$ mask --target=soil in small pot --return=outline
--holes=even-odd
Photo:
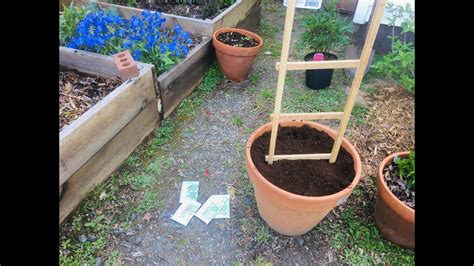
[[[384,173],[385,181],[390,191],[401,201],[406,205],[414,210],[415,210],[415,188],[408,189],[405,181],[398,176],[398,165],[393,161],[384,169]]]
[[[259,42],[249,36],[246,36],[240,33],[236,32],[225,32],[223,33],[222,33],[217,36],[217,40],[218,40],[223,43],[231,46],[240,47],[255,47],[259,45]]]
[[[336,193],[348,187],[355,177],[354,162],[352,156],[341,147],[338,157],[335,163],[331,164],[328,160],[283,160],[273,162],[273,165],[269,165],[265,160],[265,155],[268,155],[271,132],[266,132],[254,141],[251,148],[251,156],[254,163],[259,172],[270,182],[283,190],[303,196],[324,196]],[[302,127],[279,127],[278,132],[275,154],[299,154],[322,153],[330,153],[333,145],[334,141],[330,136],[323,132],[305,125]]]
[[[59,86],[60,104],[59,108],[60,118],[60,131],[110,93],[123,82],[119,77],[107,78],[80,72],[60,66],[59,77]]]

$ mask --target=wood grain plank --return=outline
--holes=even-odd
[[[81,201],[93,188],[107,179],[135,149],[159,124],[159,119],[157,107],[157,99],[155,99],[138,115],[98,152],[93,156],[73,175],[64,183],[63,194],[60,200],[60,208],[59,223],[62,224],[71,212],[78,206]]]
[[[128,80],[114,90],[60,132],[60,186],[73,174],[99,150],[152,101],[156,99],[155,83],[153,77],[152,67],[148,66],[145,67],[141,66],[140,73],[138,77]],[[69,64],[70,68],[75,65]]]

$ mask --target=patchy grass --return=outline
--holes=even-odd
[[[238,116],[234,116],[232,119],[232,124],[238,127],[242,128],[244,126],[244,122],[242,118],[243,117]]]
[[[262,244],[268,241],[271,237],[268,226],[265,224],[260,224],[256,232],[256,236],[255,237],[258,244]]]
[[[319,231],[328,235],[332,240],[332,244],[339,256],[339,258],[342,262],[357,265],[371,265],[378,264],[401,265],[414,265],[414,250],[404,249],[392,244],[384,239],[379,232],[371,215],[370,216],[358,214],[355,207],[349,206],[343,212],[339,214],[339,220],[335,223],[331,223],[326,220],[320,224]]]
[[[265,257],[257,256],[255,260],[256,261],[250,262],[250,265],[255,266],[272,266],[273,264],[269,261],[264,258]]]
[[[261,78],[260,77],[258,74],[259,73],[254,73],[256,72],[252,73],[249,77],[249,80],[251,84],[255,85],[259,83]]]
[[[273,107],[276,91],[273,89],[261,89],[257,95],[257,99],[255,103],[255,108],[257,111],[264,112],[269,111]]]

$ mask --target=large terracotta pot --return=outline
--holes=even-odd
[[[382,235],[388,240],[404,248],[414,248],[415,246],[414,232],[415,222],[415,211],[406,205],[395,196],[389,189],[384,178],[383,171],[393,160],[395,156],[404,157],[408,157],[409,152],[399,152],[390,155],[383,160],[378,169],[376,182],[377,184],[377,197],[375,209],[375,217],[376,223]]]
[[[256,56],[262,48],[263,42],[261,38],[256,34],[246,30],[234,28],[222,28],[215,31],[213,35],[213,44],[215,48],[217,61],[222,71],[227,78],[234,81],[242,81],[247,79],[252,65]],[[254,39],[260,44],[255,47],[236,47],[225,44],[217,40],[217,36],[223,32],[236,32]]]
[[[292,236],[301,235],[307,233],[319,223],[327,214],[331,209],[338,205],[343,203],[349,196],[359,181],[361,176],[361,161],[358,153],[351,143],[343,137],[342,148],[352,155],[354,163],[355,176],[351,184],[343,190],[331,195],[314,197],[298,195],[284,190],[274,185],[261,175],[253,163],[250,152],[251,147],[256,139],[266,132],[271,131],[272,123],[268,123],[255,130],[249,138],[246,145],[246,162],[248,174],[253,184],[257,206],[261,217],[272,229],[281,234]],[[279,123],[283,127],[300,127],[306,125],[317,130],[326,132],[330,137],[334,139],[337,133],[328,127],[318,123],[306,121],[291,121]]]

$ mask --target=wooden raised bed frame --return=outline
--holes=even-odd
[[[89,191],[109,177],[112,173],[159,124],[158,100],[156,90],[156,83],[154,66],[137,62],[139,70],[139,76],[125,81],[119,86],[60,132],[60,189],[62,188],[60,199],[60,214],[59,221],[61,225],[66,218],[77,206]],[[83,72],[106,77],[118,76],[118,71],[111,57],[63,47],[59,47],[60,51],[60,65]]]
[[[261,0],[238,0],[213,20],[201,20],[169,14],[162,13],[162,17],[166,18],[165,27],[172,27],[176,24],[182,25],[183,29],[195,35],[202,37],[202,42],[192,49],[185,59],[166,72],[157,77],[155,70],[152,65],[140,63],[140,79],[154,82],[146,82],[146,86],[154,86],[153,95],[150,89],[134,88],[135,92],[130,94],[131,99],[123,100],[113,100],[117,103],[107,111],[102,111],[115,96],[123,93],[125,85],[135,87],[138,81],[126,82],[112,92],[70,125],[62,130],[60,134],[60,185],[62,192],[60,199],[60,225],[64,222],[67,217],[86,195],[89,191],[109,177],[116,168],[127,158],[146,136],[150,134],[158,125],[160,121],[169,116],[172,112],[200,83],[205,73],[215,56],[211,36],[216,29],[223,27],[237,27],[252,30],[260,23],[261,5]],[[118,74],[112,58],[96,54],[68,48],[60,47],[60,64],[83,72],[110,77]],[[98,3],[100,8],[116,7],[122,17],[129,18],[134,15],[141,16],[141,9],[105,3]],[[87,2],[97,1],[79,1],[78,5]],[[120,114],[120,118],[112,116]],[[100,120],[104,123],[94,122]]]
[[[164,26],[168,28],[172,28],[177,24],[181,26],[184,30],[203,38],[202,42],[190,52],[186,58],[168,71],[162,74],[157,78],[159,91],[159,95],[162,105],[160,112],[163,118],[167,118],[180,103],[186,97],[199,85],[205,72],[211,63],[215,55],[212,43],[212,35],[215,30],[224,27],[238,27],[250,30],[254,28],[260,23],[261,7],[261,0],[238,0],[218,16],[212,20],[203,20],[190,18],[171,14],[161,13],[162,17],[166,18]],[[129,18],[133,16],[141,17],[142,9],[135,8],[107,3],[99,1],[82,1],[81,5],[87,2],[96,2],[101,9],[116,8],[121,16],[125,18]]]
[[[162,17],[166,18],[166,22],[163,24],[167,27],[176,24],[180,25],[185,30],[191,33],[198,33],[204,36],[211,36],[215,30],[226,27],[237,27],[252,30],[254,26],[259,23],[261,15],[261,0],[237,0],[237,1],[212,20],[208,19],[205,20],[192,18],[166,13],[161,13]],[[134,15],[138,15],[144,10],[136,8],[107,3],[103,0],[91,0],[87,1],[83,0],[82,2],[96,2],[101,7],[107,8],[112,7],[117,8],[121,15],[128,18]]]

